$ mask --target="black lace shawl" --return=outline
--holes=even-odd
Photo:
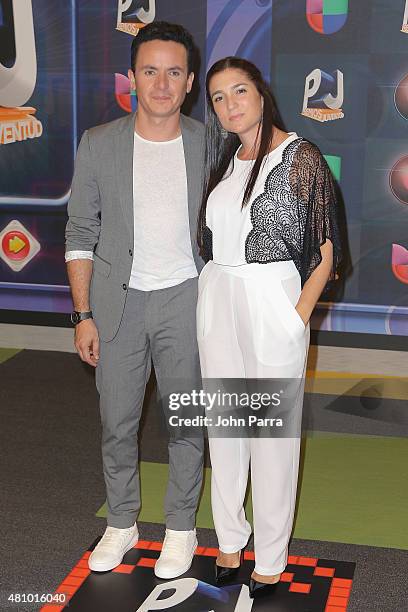
[[[338,215],[338,204],[333,179],[328,165],[317,146],[299,137],[284,149],[281,163],[271,170],[266,179],[263,192],[251,203],[251,220],[253,228],[248,235],[245,244],[246,263],[268,263],[276,261],[293,260],[301,276],[302,286],[321,262],[320,246],[328,239],[333,243],[333,265],[329,279],[329,283],[337,278],[337,272],[341,257],[341,246],[337,219]],[[207,226],[203,233],[204,260],[212,259],[212,232]]]

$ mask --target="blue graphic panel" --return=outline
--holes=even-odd
[[[70,312],[71,306],[63,256],[66,209],[78,139],[85,129],[134,111],[138,103],[128,81],[131,42],[139,27],[156,19],[182,23],[192,33],[201,54],[201,67],[196,67],[196,85],[183,110],[197,119],[205,120],[205,70],[221,57],[236,55],[252,60],[271,84],[287,128],[317,144],[332,165],[342,197],[342,226],[346,257],[341,281],[331,303],[320,303],[312,324],[322,329],[408,335],[408,150],[406,143],[408,112],[408,0],[389,3],[383,0],[331,3],[301,0],[134,0],[125,3],[121,0],[0,0],[0,309]],[[344,11],[326,15],[322,5]]]
[[[272,25],[272,0],[208,0],[207,5],[207,69],[223,57],[236,55],[249,60],[256,64],[268,81],[270,80]]]

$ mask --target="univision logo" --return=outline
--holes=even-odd
[[[330,170],[334,177],[337,182],[340,182],[341,178],[341,176],[342,158],[340,156],[330,155],[324,155],[324,157],[328,165]]]
[[[129,79],[125,76],[119,73],[115,73],[115,94],[116,100],[119,106],[126,112],[131,113],[136,111],[137,107],[137,100],[136,91],[131,88],[131,84]]]
[[[394,275],[399,281],[403,283],[408,284],[408,250],[401,245],[397,244],[392,244],[392,270]]]
[[[344,118],[342,107],[344,99],[344,81],[343,74],[340,70],[336,70],[331,75],[319,69],[314,69],[306,78],[302,111],[301,115],[320,122],[325,122]]]
[[[338,32],[346,24],[348,13],[348,0],[307,0],[306,9],[307,20],[311,28],[318,33],[328,35]]]

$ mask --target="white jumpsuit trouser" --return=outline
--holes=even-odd
[[[300,277],[293,261],[233,266],[218,265],[210,260],[200,274],[197,313],[198,344],[203,379],[230,378],[304,378],[309,340],[309,331],[295,309],[301,290]],[[221,551],[227,553],[239,551],[246,546],[252,530],[245,517],[244,502],[250,465],[251,475],[254,529],[255,571],[261,575],[274,575],[282,572],[287,565],[288,545],[292,529],[296,497],[300,444],[300,438],[225,438],[209,437],[212,472],[211,496],[214,523]],[[302,410],[304,384],[301,383],[295,410]]]

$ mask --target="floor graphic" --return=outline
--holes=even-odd
[[[408,438],[365,436],[313,432],[303,442],[304,460],[299,481],[298,496],[298,509],[292,538],[364,545],[408,550],[408,531],[406,527],[406,509],[408,505]],[[168,475],[168,464],[142,461],[140,467],[142,507],[138,521],[164,524],[164,498]],[[206,467],[204,485],[197,516],[197,527],[213,529],[210,489],[211,475],[210,469]],[[246,511],[249,522],[253,519],[249,494]],[[106,518],[106,505],[97,512],[97,517]],[[367,520],[367,508],[369,508],[369,520]]]
[[[21,349],[7,348],[0,348],[0,364],[5,362],[7,361],[16,355],[21,351]]]
[[[139,541],[137,545],[126,554],[121,565],[111,572],[101,573],[90,572],[87,560],[98,540],[96,540],[56,590],[54,603],[43,606],[40,612],[60,612],[66,608],[67,612],[88,612],[93,609],[102,612],[148,612],[152,610],[167,610],[181,612],[307,612],[346,612],[351,591],[355,567],[354,563],[307,557],[290,556],[278,588],[273,597],[254,601],[249,598],[247,584],[254,564],[252,552],[245,552],[245,560],[235,584],[221,588],[217,587],[214,580],[214,565],[217,549],[198,547],[191,570],[176,580],[162,581],[154,576],[153,568],[162,545],[157,542]]]

